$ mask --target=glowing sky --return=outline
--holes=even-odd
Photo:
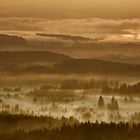
[[[0,0],[0,30],[3,31],[42,31],[52,33],[59,33],[80,35],[94,37],[103,37],[105,41],[112,40],[119,41],[117,40],[126,41],[140,41],[140,0]]]
[[[47,17],[60,18],[58,17],[65,18],[73,18],[78,17],[80,18],[85,17],[83,18],[90,17],[99,17],[120,18],[133,18],[140,17],[140,1],[138,0],[0,0],[0,15],[1,17],[8,16],[21,17],[19,16],[29,17],[27,16],[34,17]]]

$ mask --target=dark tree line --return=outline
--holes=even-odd
[[[78,125],[74,125],[73,127],[63,124],[63,126],[59,129],[48,130],[47,128],[38,129],[27,131],[20,130],[15,132],[11,133],[0,134],[0,138],[3,140],[17,140],[15,139],[22,140],[139,140],[140,136],[140,124],[134,124],[130,126],[128,123],[121,123],[117,124],[113,123],[108,124],[103,122],[99,124],[98,122],[94,123],[90,123],[89,122],[85,123],[82,123]]]
[[[37,129],[45,127],[49,129],[60,128],[63,124],[64,123],[68,125],[73,126],[75,124],[79,124],[79,121],[74,118],[75,117],[64,118],[66,117],[61,117],[61,119],[57,118],[55,118],[48,116],[41,116],[25,115],[21,115],[23,114],[18,115],[14,114],[10,114],[7,112],[1,112],[0,115],[0,133],[10,132],[13,131],[22,129],[23,130]]]
[[[140,82],[137,83],[132,85],[128,85],[125,83],[122,84],[118,87],[116,87],[112,88],[108,86],[104,86],[102,89],[103,92],[106,93],[112,93],[112,92],[124,94],[130,94],[131,95],[135,93],[135,94],[139,94],[140,92]]]
[[[55,125],[57,126],[55,127],[50,129],[50,128],[46,126],[38,127],[39,128],[33,127],[31,129],[24,129],[22,128],[13,130],[14,131],[0,131],[0,139],[3,140],[17,140],[15,139],[22,140],[139,140],[140,136],[140,123],[134,124],[125,123],[121,122],[117,124],[112,122],[110,123],[103,123],[105,122],[98,123],[97,121],[94,123],[87,122],[85,123],[80,123],[73,119],[75,118],[66,118],[62,117],[61,119],[55,119],[51,117],[39,116],[41,117],[34,116],[16,115],[12,115],[4,113],[0,114],[0,124],[1,130],[4,123],[1,122],[5,122],[5,126],[6,124],[8,125],[4,127],[7,128],[9,124],[13,129],[15,128],[14,122],[18,122],[22,121],[26,124],[23,124],[29,126],[29,122],[34,126],[35,121],[36,122],[49,124],[50,126]],[[59,122],[63,123],[62,124],[59,128],[56,124]],[[25,123],[26,120],[28,123]]]
[[[91,79],[86,80],[76,79],[72,79],[66,80],[66,79],[61,81],[61,79],[59,82],[51,83],[46,83],[46,84],[41,86],[40,89],[40,90],[55,89],[75,89],[73,90],[78,89],[97,89],[107,86],[112,87],[112,86],[114,87],[119,85],[118,81],[105,80],[99,79],[101,80],[96,80],[93,78]]]

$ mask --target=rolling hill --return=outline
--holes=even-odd
[[[140,65],[138,65],[122,63],[107,61],[92,59],[74,59],[66,61],[65,61],[55,66],[55,70],[53,71],[60,73],[74,73],[91,74],[111,74],[128,75],[140,75]]]
[[[20,74],[25,73],[44,74],[90,74],[109,75],[123,75],[136,76],[140,76],[140,65],[132,64],[121,63],[108,61],[93,59],[75,59],[65,55],[49,52],[28,51],[27,51],[23,52],[0,52],[0,72],[3,73],[11,73],[9,74],[18,73]],[[48,63],[52,63],[54,65],[48,65]]]
[[[51,52],[45,51],[25,51],[13,52],[8,51],[4,52],[0,52],[0,64],[11,64],[16,63],[14,64],[30,63],[38,63],[53,62],[57,62],[64,61],[70,59],[70,57],[65,55]]]
[[[19,46],[17,45],[23,46],[27,45],[27,42],[24,38],[12,35],[0,34],[0,47],[9,46]]]

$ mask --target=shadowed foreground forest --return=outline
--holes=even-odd
[[[108,123],[103,123],[105,122],[98,123],[97,121],[94,123],[87,122],[83,123],[80,123],[73,118],[67,118],[55,119],[51,117],[46,117],[40,116],[40,117],[20,115],[12,115],[4,113],[0,114],[0,128],[1,126],[0,134],[0,138],[3,140],[14,140],[18,138],[18,140],[69,140],[97,140],[139,140],[140,134],[140,124],[133,124],[125,123],[121,122],[117,124],[112,122]],[[3,127],[2,129],[3,123],[7,123],[7,125],[12,126],[21,122],[24,121],[26,126],[27,121],[28,122],[32,122],[32,124],[34,124],[33,122],[35,122],[39,124],[44,121],[44,127],[42,123],[42,128],[22,129],[17,129],[10,131],[2,131]],[[61,124],[61,128],[59,125],[56,125],[56,127],[52,128],[45,126],[45,122],[47,122],[47,124],[56,122],[56,124],[60,124]]]

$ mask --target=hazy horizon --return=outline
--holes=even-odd
[[[34,0],[36,1],[30,0],[12,0],[12,2],[9,0],[3,0],[5,1],[0,0],[0,17],[34,17],[53,18],[95,18],[93,17],[100,18],[114,18],[112,19],[118,18],[116,19],[123,18],[140,18],[139,11],[140,13],[140,1],[138,0],[133,1],[131,0],[118,0],[116,1],[108,0],[102,1],[104,0],[97,0],[93,1],[89,0],[70,0],[72,1],[63,0],[59,1],[55,0],[47,1],[49,0]]]

